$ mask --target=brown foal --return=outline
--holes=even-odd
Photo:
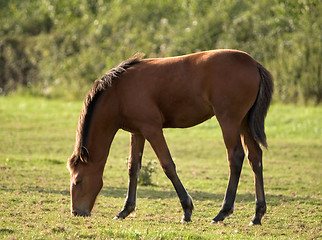
[[[273,89],[273,82],[270,73],[261,65],[246,53],[234,50],[214,50],[189,55],[166,58],[143,59],[139,57],[134,57],[123,62],[117,67],[108,72],[96,82],[85,99],[82,111],[79,120],[74,151],[68,162],[71,179],[70,187],[71,193],[72,215],[89,216],[96,198],[103,185],[102,177],[110,146],[117,131],[123,129],[130,132],[131,136],[129,167],[129,183],[127,197],[123,208],[116,218],[125,218],[135,209],[138,173],[140,169],[145,140],[149,142],[154,150],[165,173],[172,183],[178,195],[184,212],[183,221],[190,221],[193,208],[192,200],[180,180],[163,134],[163,128],[187,128],[198,124],[215,116],[220,124],[226,148],[230,172],[228,185],[221,210],[212,222],[222,221],[233,212],[235,197],[244,158],[246,154],[254,174],[256,205],[255,215],[252,220],[251,224],[261,224],[261,220],[266,210],[266,206],[263,183],[262,146],[267,147],[264,122],[271,100]]]

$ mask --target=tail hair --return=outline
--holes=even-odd
[[[261,145],[267,148],[268,146],[266,139],[265,128],[265,118],[267,114],[271,101],[273,93],[274,87],[273,78],[269,71],[261,65],[259,63],[258,68],[260,79],[260,85],[259,90],[256,101],[249,111],[248,124],[252,134],[256,142]]]

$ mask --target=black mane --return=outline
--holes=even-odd
[[[102,92],[103,91],[112,86],[115,81],[119,78],[122,73],[132,66],[140,62],[141,62],[143,56],[141,55],[139,56],[135,56],[129,59],[122,62],[121,64],[109,71],[102,77],[96,81],[86,97],[83,106],[81,114],[79,118],[78,127],[76,135],[76,143],[74,153],[75,155],[79,155],[80,150],[82,146],[85,146],[91,118],[95,105],[95,104],[99,97]]]

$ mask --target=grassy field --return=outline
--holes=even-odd
[[[190,224],[180,224],[182,210],[173,187],[158,165],[152,177],[152,186],[139,186],[137,208],[126,220],[112,220],[123,205],[127,186],[127,165],[129,134],[123,131],[119,131],[114,141],[104,173],[104,185],[90,218],[70,217],[69,174],[65,164],[73,149],[76,126],[82,103],[36,98],[10,97],[1,97],[0,105],[0,238],[9,239],[171,239],[322,239],[322,186],[321,182],[322,164],[322,107],[307,107],[274,104],[270,109],[266,124],[267,135],[270,146],[269,150],[264,152],[264,178],[266,190],[268,209],[261,226],[248,226],[254,211],[254,193],[252,173],[246,160],[242,172],[235,205],[235,213],[222,224],[210,224],[220,209],[228,177],[228,168],[220,129],[215,119],[190,129],[168,129],[165,134],[171,151],[177,166],[178,173],[183,183],[194,200],[195,208]],[[157,159],[147,143],[143,163]]]

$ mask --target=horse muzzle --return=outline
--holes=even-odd
[[[71,214],[74,216],[88,217],[91,216],[90,212],[86,211],[78,210],[72,210]]]

